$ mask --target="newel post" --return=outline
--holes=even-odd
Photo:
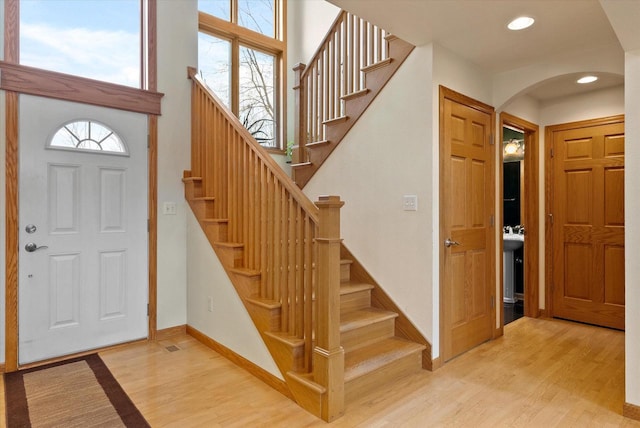
[[[305,69],[306,65],[302,63],[298,63],[293,69],[295,74],[294,79],[294,84],[293,88],[294,92],[294,147],[292,153],[292,163],[294,164],[306,161],[304,154],[306,141],[306,90],[302,76]]]
[[[327,392],[322,397],[321,417],[326,421],[331,421],[341,416],[344,411],[344,351],[340,343],[340,247],[341,243],[340,234],[340,208],[344,205],[339,196],[321,196],[316,204],[319,209],[319,230],[316,238],[318,254],[316,298],[317,296],[317,314],[316,345],[313,358],[314,374],[314,381],[325,387]]]

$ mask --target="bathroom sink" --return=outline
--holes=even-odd
[[[503,236],[503,290],[503,301],[506,303],[513,303],[517,302],[514,291],[515,283],[514,251],[522,247],[524,243],[524,235],[515,233],[504,233]]]
[[[503,247],[505,251],[513,251],[522,247],[524,242],[524,235],[518,234],[514,234],[510,233],[503,235]]]

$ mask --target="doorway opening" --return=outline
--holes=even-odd
[[[500,247],[502,253],[500,274],[501,294],[501,327],[523,316],[539,317],[539,212],[539,197],[538,193],[539,171],[539,143],[538,139],[539,129],[538,125],[504,112],[500,114],[500,140],[502,144],[499,157],[500,168],[501,216],[503,220]]]

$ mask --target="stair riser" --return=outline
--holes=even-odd
[[[342,263],[340,266],[340,278],[341,282],[346,282],[350,281],[351,277],[350,273],[351,269],[351,263]]]
[[[416,352],[398,359],[379,369],[354,379],[345,384],[345,401],[349,402],[361,397],[371,391],[380,390],[382,384],[386,383],[404,376],[420,372],[422,367],[422,359],[421,352]]]
[[[371,306],[371,291],[372,290],[368,289],[357,292],[343,295],[342,294],[340,299],[341,305],[341,313],[345,313],[350,311],[363,309]]]
[[[202,183],[199,181],[186,181],[185,184],[185,199],[190,200],[202,196]]]
[[[278,331],[280,328],[281,313],[280,308],[267,308],[256,305],[247,301],[246,306],[252,319],[259,331]]]
[[[211,218],[215,217],[214,212],[214,200],[191,200],[190,203],[191,207],[195,214],[197,218],[202,219]]]
[[[226,223],[210,223],[203,226],[206,234],[210,241],[215,242],[227,242],[228,236],[227,232],[228,228]]]
[[[377,322],[372,323],[362,327],[341,333],[341,344],[345,351],[346,352],[365,346],[377,341],[394,336],[395,322],[395,318],[391,318]]]
[[[222,264],[228,268],[235,268],[242,267],[243,264],[244,250],[243,248],[232,248],[216,246],[214,244],[216,243],[210,241],[222,263]]]
[[[295,347],[293,348],[287,344],[273,338],[267,335],[262,335],[263,338],[270,352],[274,357],[274,360],[282,373],[286,373],[290,371],[296,372],[300,372],[304,370],[304,351],[303,347]]]
[[[249,297],[257,295],[259,292],[261,281],[259,276],[255,277],[251,277],[231,272],[230,276],[235,287],[237,291],[241,297]]]

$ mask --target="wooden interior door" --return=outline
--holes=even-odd
[[[441,253],[441,330],[442,358],[446,361],[492,338],[493,333],[495,281],[495,230],[493,226],[494,196],[494,147],[491,143],[491,137],[494,126],[494,112],[493,108],[442,87],[440,96],[441,120],[441,145],[440,149],[441,169],[441,220],[440,238],[442,242]]]
[[[552,224],[553,249],[552,316],[624,330],[625,287],[624,266],[624,118],[616,118],[572,124],[566,130],[560,125],[551,129],[553,157]]]

